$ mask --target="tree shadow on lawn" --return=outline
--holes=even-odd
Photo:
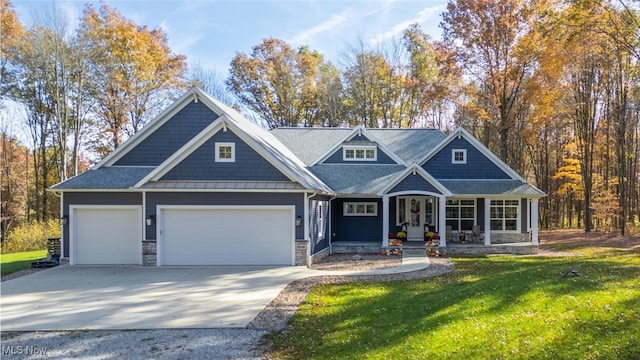
[[[441,277],[420,280],[383,283],[359,283],[316,287],[285,330],[291,340],[281,339],[285,353],[295,358],[323,358],[328,354],[335,358],[371,357],[376,358],[421,358],[429,356],[445,356],[449,358],[485,358],[490,354],[496,358],[542,358],[552,356],[564,358],[583,354],[595,346],[605,355],[619,357],[619,351],[636,355],[638,343],[617,339],[631,336],[637,339],[640,319],[636,313],[629,314],[626,322],[620,323],[620,314],[640,308],[640,262],[637,257],[628,256],[612,258],[528,258],[502,257],[453,259],[457,270]],[[571,269],[578,271],[582,276],[566,276]]]

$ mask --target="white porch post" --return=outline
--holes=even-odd
[[[538,223],[539,211],[538,205],[539,207],[539,199],[531,199],[531,220],[530,218],[531,224],[531,237],[532,245],[539,245]]]
[[[440,246],[442,247],[446,247],[446,240],[447,242],[446,235],[446,196],[442,196],[438,198],[439,203],[438,222],[439,226]]]
[[[491,245],[491,241],[490,237],[491,231],[490,232],[491,226],[491,221],[490,223],[491,215],[491,199],[485,197],[484,202],[484,230],[485,228],[484,235],[484,245],[488,246]]]
[[[385,247],[385,248],[389,246],[388,236],[389,230],[389,196],[384,194],[383,199],[383,215],[382,246]]]

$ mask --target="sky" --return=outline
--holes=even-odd
[[[365,0],[361,1],[345,0],[159,0],[152,1],[136,0],[106,0],[107,4],[128,19],[151,28],[161,27],[167,35],[172,52],[185,55],[189,64],[202,66],[226,77],[230,62],[237,52],[250,54],[253,46],[260,44],[264,38],[273,37],[283,40],[296,47],[306,45],[311,49],[319,51],[325,58],[339,65],[349,45],[383,46],[394,38],[399,39],[402,35],[402,31],[416,21],[424,31],[437,40],[441,35],[439,24],[446,5],[446,0]],[[64,12],[72,23],[78,21],[86,2],[100,8],[100,1],[75,0],[12,0],[15,10],[22,24],[28,27],[45,11],[55,6],[56,10]]]

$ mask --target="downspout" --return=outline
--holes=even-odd
[[[338,195],[334,195],[328,200],[329,206],[328,212],[329,226],[330,230],[332,230],[333,226],[332,215],[333,207],[332,202],[337,196]],[[329,254],[333,254],[332,249],[332,237],[333,231],[328,231],[329,239]]]

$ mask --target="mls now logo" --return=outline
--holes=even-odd
[[[14,345],[6,346],[2,345],[2,355],[30,355],[28,356],[37,355],[46,355],[47,349],[35,346],[12,346]]]

